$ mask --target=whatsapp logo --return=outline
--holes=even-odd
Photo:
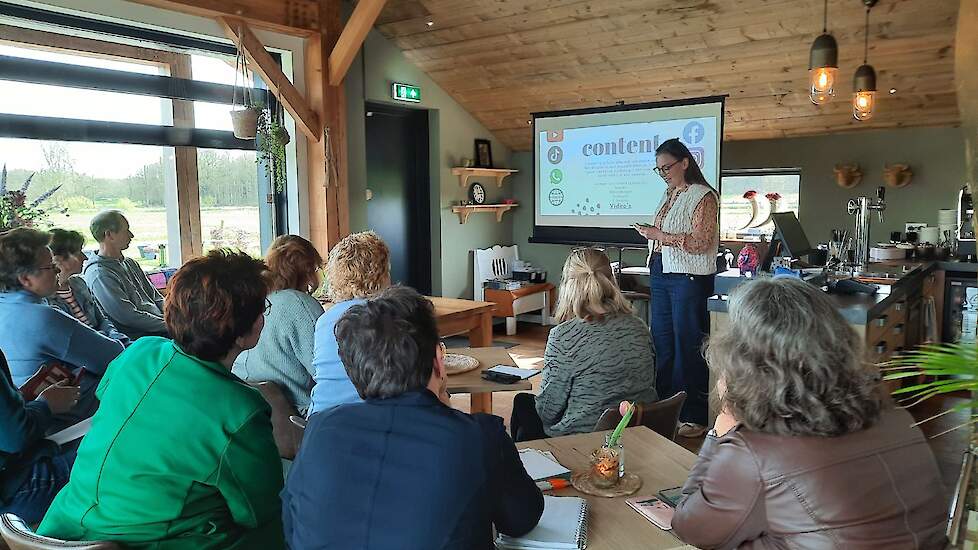
[[[560,184],[563,180],[563,175],[561,170],[557,169],[552,169],[549,175],[550,183],[555,185]]]

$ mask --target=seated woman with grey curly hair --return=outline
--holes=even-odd
[[[894,406],[884,392],[875,366],[864,364],[862,342],[823,292],[797,279],[781,278],[746,283],[729,297],[730,328],[709,339],[707,360],[716,375],[720,412],[685,485],[671,526],[683,541],[701,548],[776,548],[825,549],[897,548],[944,549],[945,506],[937,463],[924,437],[909,413]]]

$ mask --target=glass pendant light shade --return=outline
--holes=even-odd
[[[868,64],[863,64],[857,70],[854,77],[853,115],[856,120],[863,121],[872,118],[875,107],[877,87],[876,80],[876,74],[874,68]]]
[[[833,36],[827,33],[823,33],[813,42],[810,52],[809,77],[810,83],[810,99],[814,104],[819,105],[826,103],[835,95],[835,81],[838,68],[838,48],[837,43]]]

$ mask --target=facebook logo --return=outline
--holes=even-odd
[[[683,131],[683,141],[690,146],[701,142],[705,136],[705,130],[702,124],[697,121],[690,121],[685,127]]]

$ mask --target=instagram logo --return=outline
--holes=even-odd
[[[701,147],[690,147],[689,150],[691,155],[699,167],[703,168],[705,161],[705,149]]]

